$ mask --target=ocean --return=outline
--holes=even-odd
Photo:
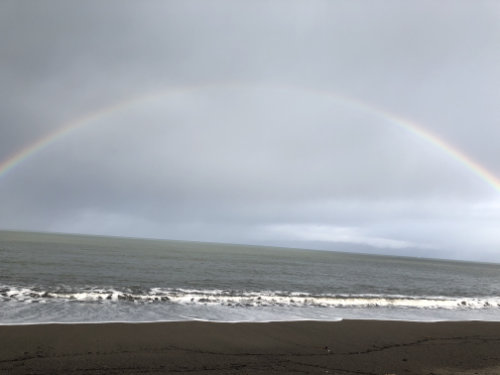
[[[59,322],[135,322],[196,320],[226,322],[240,322],[363,319],[421,321],[466,320],[500,321],[500,264],[464,262],[253,246],[177,241],[0,231],[0,324],[25,324]]]

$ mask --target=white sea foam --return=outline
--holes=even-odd
[[[491,309],[500,309],[500,297],[495,296],[479,297],[414,296],[364,294],[360,295],[313,294],[309,293],[278,291],[248,291],[153,288],[138,292],[126,289],[120,290],[112,288],[93,288],[69,289],[61,288],[48,291],[39,288],[4,286],[0,286],[0,301],[6,301],[30,303],[45,303],[49,301],[58,302],[156,304],[243,307],[297,307],[373,309],[384,308],[466,310]]]

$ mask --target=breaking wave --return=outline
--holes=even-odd
[[[199,290],[163,288],[140,289],[128,288],[123,289],[91,287],[79,288],[59,287],[49,290],[37,287],[24,287],[0,286],[0,301],[7,302],[37,303],[56,302],[81,303],[142,304],[195,305],[239,307],[307,307],[330,308],[397,308],[463,310],[474,309],[500,309],[500,297],[493,296],[472,298],[468,297],[423,296],[379,295],[359,295],[315,294],[296,292],[274,291]]]

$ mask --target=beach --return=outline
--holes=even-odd
[[[154,374],[177,373],[200,374],[320,374],[356,375],[415,374],[435,375],[500,374],[500,265],[424,259],[207,243],[0,231],[0,374],[62,374]]]
[[[212,323],[207,322],[127,323],[16,325],[0,325],[0,374],[151,374],[174,373],[205,374],[273,374],[277,373],[326,374],[500,374],[500,322],[443,322],[431,323],[415,322],[346,320],[337,322]]]

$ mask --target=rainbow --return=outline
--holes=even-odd
[[[184,94],[208,89],[223,88],[239,88],[247,86],[252,88],[275,89],[290,91],[302,91],[329,98],[346,107],[375,116],[407,131],[419,138],[441,150],[457,161],[500,193],[500,179],[490,171],[463,152],[437,136],[421,125],[392,112],[365,103],[361,101],[332,92],[293,86],[252,84],[222,84],[218,83],[193,86],[174,87],[166,90],[162,90],[131,98],[113,105],[105,107],[62,125],[56,130],[50,133],[21,149],[0,162],[0,178],[4,177],[7,173],[69,133],[77,129],[128,107],[154,98]]]

